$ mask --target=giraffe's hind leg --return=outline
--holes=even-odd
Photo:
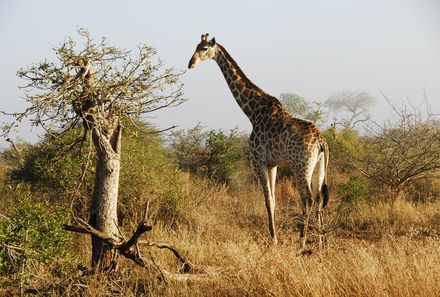
[[[321,155],[318,161],[319,168],[318,175],[318,192],[316,198],[316,203],[315,207],[316,213],[316,217],[318,228],[318,243],[319,249],[322,249],[323,245],[323,241],[325,241],[324,223],[323,212],[323,207],[325,196],[324,198],[323,191],[323,186],[325,175],[325,160],[323,155]]]
[[[318,248],[321,250],[325,241],[325,237],[324,224],[323,212],[322,205],[320,201],[318,201],[316,205],[316,217],[318,233]]]
[[[306,246],[308,225],[312,207],[313,203],[312,197],[311,184],[305,181],[303,181],[297,184],[300,193],[301,199],[302,214],[300,222],[300,246],[303,251]]]

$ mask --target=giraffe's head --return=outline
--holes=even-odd
[[[216,49],[216,42],[214,37],[210,40],[208,40],[209,33],[205,33],[207,34],[201,35],[201,42],[197,45],[196,49],[189,62],[188,67],[189,68],[193,68],[201,61],[214,58],[214,57],[216,53],[215,47]]]

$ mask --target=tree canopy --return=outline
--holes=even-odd
[[[353,128],[359,123],[368,121],[371,117],[370,110],[375,103],[375,99],[367,92],[358,92],[345,91],[332,95],[325,103],[329,110],[334,113],[335,117],[334,120],[337,121],[338,116],[339,118],[340,124],[342,124],[344,128]]]
[[[298,117],[310,121],[314,123],[318,123],[324,121],[326,115],[323,106],[320,102],[309,102],[305,99],[297,94],[291,93],[283,93],[279,96],[283,105],[287,110],[291,114],[296,117]]]
[[[77,42],[71,36],[58,46],[52,47],[57,59],[56,63],[45,60],[28,67],[23,68],[18,71],[18,76],[26,81],[25,85],[21,87],[25,92],[24,98],[30,105],[24,112],[12,113],[14,120],[4,127],[4,133],[9,132],[15,125],[26,117],[30,118],[33,125],[40,126],[48,133],[57,136],[62,135],[82,121],[87,130],[93,127],[102,128],[110,124],[109,120],[124,117],[134,119],[144,114],[169,106],[178,104],[183,101],[182,84],[179,80],[180,73],[173,68],[164,68],[163,62],[155,58],[156,52],[153,48],[143,44],[138,46],[138,50],[135,55],[130,51],[111,46],[104,37],[98,42],[91,37],[87,30],[81,28],[77,31],[83,42]]]

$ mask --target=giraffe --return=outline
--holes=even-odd
[[[268,218],[270,235],[273,244],[277,244],[277,238],[274,218],[275,212],[275,187],[277,170],[278,166],[289,166],[294,173],[292,179],[300,194],[301,198],[302,216],[300,224],[300,245],[303,250],[306,245],[308,223],[313,205],[316,211],[318,226],[320,232],[322,227],[322,210],[327,205],[329,197],[329,189],[327,185],[327,170],[329,154],[326,140],[314,124],[304,120],[296,118],[289,114],[278,99],[266,93],[251,82],[223,46],[216,42],[214,38],[208,40],[209,34],[204,34],[189,62],[188,68],[192,69],[201,61],[212,59],[217,62],[236,101],[251,123],[253,128],[249,140],[251,148],[254,170],[263,188]],[[318,192],[314,200],[313,198],[311,184],[315,166],[319,166],[318,175]],[[321,236],[319,236],[319,246],[321,247]]]

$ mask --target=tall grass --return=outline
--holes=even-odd
[[[152,204],[150,219],[154,229],[142,237],[143,242],[162,241],[175,245],[197,266],[208,272],[208,276],[181,282],[162,279],[160,268],[179,273],[180,265],[168,251],[152,249],[141,242],[139,246],[144,257],[155,262],[158,266],[143,269],[124,259],[120,259],[118,271],[111,275],[90,275],[79,271],[54,275],[47,266],[41,265],[34,268],[35,274],[26,284],[27,292],[12,286],[6,277],[0,277],[0,296],[16,295],[25,292],[37,295],[68,296],[439,296],[440,288],[440,202],[419,204],[402,201],[393,204],[382,202],[361,205],[347,212],[340,210],[338,201],[333,199],[327,212],[327,244],[323,250],[314,249],[312,254],[307,256],[299,254],[298,221],[300,210],[297,193],[286,183],[280,183],[277,193],[276,221],[280,244],[272,248],[268,243],[267,217],[263,197],[259,188],[253,185],[231,193],[225,186],[215,186],[201,181],[195,182],[188,177],[182,187],[183,199],[172,222],[168,222],[160,213],[160,205]],[[87,266],[90,258],[90,238],[84,235],[75,235],[75,242],[73,252]],[[128,226],[126,231],[131,230],[133,226]],[[313,229],[310,236],[313,241]]]

